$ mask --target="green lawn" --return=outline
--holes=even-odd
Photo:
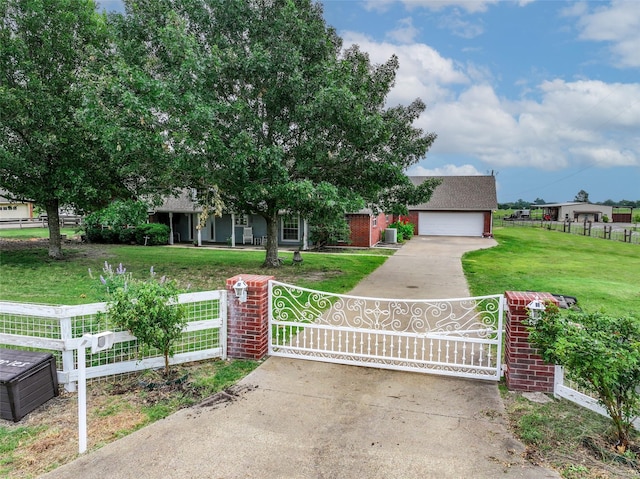
[[[0,238],[20,239],[49,238],[49,232],[48,228],[38,227],[28,227],[26,228],[14,228],[0,229]],[[79,235],[74,228],[65,227],[60,230],[61,234],[70,238]]]
[[[385,250],[386,254],[369,255],[336,253],[332,254],[302,253],[304,261],[301,265],[292,266],[292,252],[281,251],[280,256],[284,261],[284,266],[276,270],[266,270],[261,267],[265,255],[264,251],[235,250],[187,247],[156,247],[104,245],[65,246],[66,259],[61,261],[48,259],[45,247],[18,249],[8,248],[1,253],[0,276],[0,299],[7,301],[32,302],[50,304],[77,304],[95,302],[103,299],[97,286],[97,279],[91,280],[88,273],[90,267],[96,278],[101,274],[105,260],[115,266],[120,263],[137,277],[143,278],[147,276],[152,265],[159,278],[163,275],[176,280],[184,287],[192,291],[214,290],[224,288],[226,279],[238,274],[259,274],[274,275],[277,280],[315,289],[339,293],[349,291],[363,278],[383,263],[393,251]]]
[[[495,294],[509,290],[516,291],[535,291],[576,296],[580,307],[591,311],[602,310],[614,315],[632,312],[640,315],[640,246],[636,245],[533,228],[510,227],[506,228],[495,228],[494,233],[499,247],[467,253],[463,258],[463,267],[473,295]]]

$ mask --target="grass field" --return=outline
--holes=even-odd
[[[385,257],[377,255],[325,254],[303,253],[304,261],[299,267],[291,265],[291,252],[281,252],[286,266],[276,271],[261,269],[264,251],[220,250],[196,248],[84,245],[66,246],[67,258],[63,261],[48,260],[45,244],[38,243],[25,247],[10,247],[4,242],[0,260],[0,299],[63,304],[77,304],[101,299],[87,272],[88,267],[100,274],[104,260],[114,264],[121,262],[138,277],[144,277],[152,264],[157,272],[191,285],[192,290],[219,289],[226,279],[238,273],[274,274],[279,281],[332,292],[348,292],[357,282],[384,262]],[[463,266],[473,295],[532,290],[576,296],[582,309],[605,311],[610,314],[640,313],[640,246],[539,229],[510,227],[494,229],[498,247],[468,253],[463,258]],[[513,430],[527,446],[527,459],[554,466],[565,479],[598,479],[640,477],[636,470],[595,456],[584,448],[584,439],[606,434],[609,423],[607,419],[564,400],[539,404],[501,388],[506,410],[505,416]],[[99,383],[90,398],[95,403],[90,407],[91,420],[96,428],[90,435],[106,443],[195,402],[234,382],[257,366],[257,362],[204,362],[192,365],[190,382],[179,393],[142,392],[118,382]],[[0,427],[0,452],[6,459],[0,460],[0,472],[12,477],[33,477],[74,458],[77,446],[71,433],[61,433],[60,418],[69,408],[70,394],[51,401],[52,406],[31,414],[28,426]],[[0,237],[8,238],[1,230]]]
[[[586,310],[595,311],[603,310],[614,315],[632,312],[640,313],[640,249],[638,245],[549,231],[543,229],[510,227],[494,229],[494,235],[500,245],[494,248],[467,253],[463,258],[463,267],[473,295],[493,294],[508,291],[534,291],[568,295],[577,297],[579,306]]]
[[[105,260],[115,266],[121,263],[138,278],[146,278],[152,265],[159,277],[164,275],[179,282],[182,287],[194,291],[214,290],[224,288],[227,279],[237,274],[260,274],[275,275],[277,280],[307,287],[334,292],[346,292],[353,288],[358,281],[382,264],[393,251],[380,249],[371,255],[338,253],[330,254],[303,253],[303,264],[292,265],[292,252],[283,250],[280,254],[285,266],[276,270],[266,270],[261,267],[265,253],[260,251],[183,247],[154,247],[107,245],[64,245],[66,260],[53,260],[48,258],[46,244],[40,243],[24,247],[14,247],[18,243],[4,241],[0,261],[0,299],[7,301],[34,302],[48,304],[81,304],[103,300],[96,280],[89,277],[88,269],[92,270],[96,279],[101,275]]]

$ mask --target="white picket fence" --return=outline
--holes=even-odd
[[[163,367],[165,359],[157,349],[141,357],[138,353],[137,339],[126,331],[119,330],[110,324],[106,309],[106,303],[97,303],[73,306],[53,306],[0,301],[0,347],[52,352],[56,358],[59,383],[72,392],[78,379],[77,362],[77,352],[84,334],[95,334],[108,330],[116,332],[112,349],[91,355],[91,349],[86,350],[86,377],[89,379]],[[179,303],[186,305],[188,322],[181,339],[175,344],[175,353],[170,362],[176,364],[215,358],[226,359],[227,309],[227,291],[221,290],[179,294]]]

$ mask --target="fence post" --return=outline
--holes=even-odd
[[[70,350],[64,349],[61,354],[62,358],[62,371],[67,378],[71,372],[75,370],[74,349]],[[72,318],[68,317],[60,318],[60,339],[64,341],[65,343],[73,338],[72,327]],[[68,381],[64,383],[64,387],[67,392],[76,392],[76,381]]]
[[[554,365],[545,364],[535,347],[529,341],[529,334],[527,327],[529,316],[526,306],[538,297],[542,302],[551,301],[557,304],[557,300],[550,293],[520,292],[506,291],[505,296],[507,304],[505,331],[505,376],[507,389],[518,391],[531,391],[554,392]]]
[[[248,275],[237,275],[226,280],[226,285],[228,302],[227,337],[227,356],[230,358],[259,360],[268,354],[269,302],[269,282],[274,276]],[[247,284],[247,301],[240,304],[233,287],[240,278]]]

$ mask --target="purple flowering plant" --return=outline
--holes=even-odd
[[[159,350],[164,357],[164,373],[167,377],[170,372],[169,358],[174,355],[174,345],[181,337],[187,322],[185,307],[179,303],[178,295],[181,291],[176,282],[163,276],[159,280],[153,266],[149,269],[149,279],[143,280],[135,279],[131,273],[120,263],[117,268],[105,261],[103,272],[99,277],[99,286],[105,291],[107,299],[107,316],[111,323],[129,332],[138,339],[139,355],[144,355],[152,349]],[[94,274],[89,271],[91,278]]]

